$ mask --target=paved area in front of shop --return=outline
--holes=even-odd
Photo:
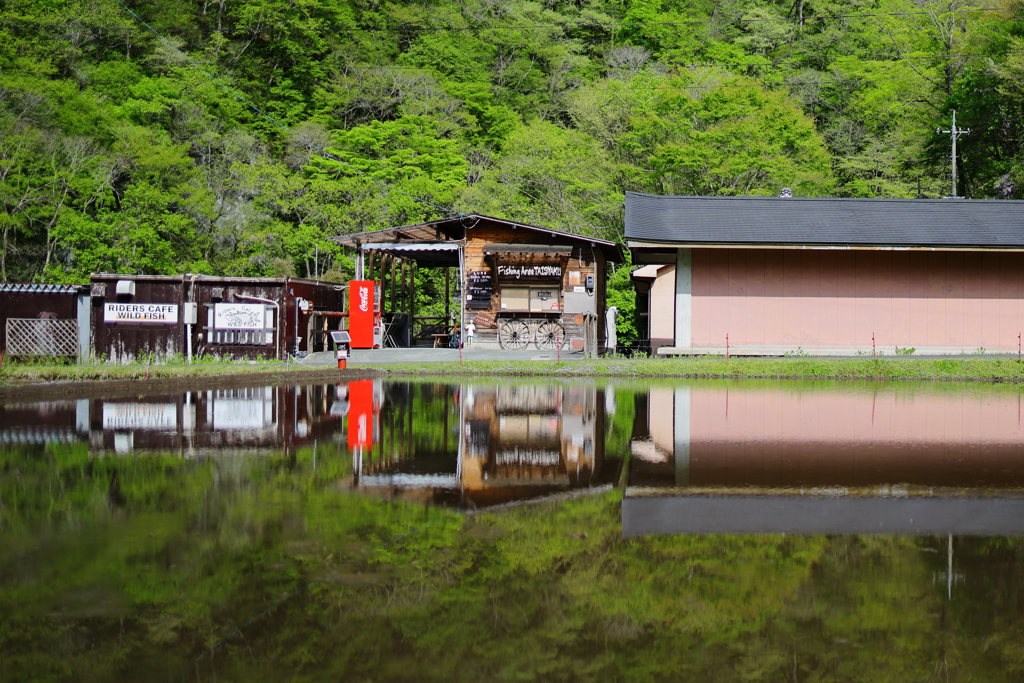
[[[357,349],[351,350],[348,362],[349,367],[374,364],[399,363],[423,363],[460,362],[460,353],[458,349],[437,349],[421,347],[411,348]],[[496,349],[463,349],[461,357],[463,361],[572,361],[585,359],[582,352],[575,352],[565,349],[559,354],[552,351],[540,351],[536,349],[527,349],[519,351]],[[298,360],[304,365],[315,366],[326,366],[337,365],[335,352],[317,352]]]

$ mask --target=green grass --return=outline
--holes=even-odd
[[[786,358],[731,358],[607,359],[565,362],[543,361],[476,361],[460,363],[417,363],[368,366],[389,374],[416,375],[564,376],[605,376],[647,378],[666,377],[713,378],[795,378],[839,379],[1024,381],[1024,364],[1011,359],[977,357],[941,359],[926,359],[907,357],[833,359],[802,356]]]
[[[594,376],[644,378],[673,377],[696,378],[760,378],[973,381],[1024,381],[1024,365],[1013,359],[978,356],[942,359],[923,359],[908,356],[840,359],[799,356],[783,358],[724,358],[720,357],[625,359],[619,358],[563,362],[549,361],[475,361],[443,363],[366,364],[350,365],[350,370],[374,370],[387,375],[422,376],[531,376],[564,377]],[[208,361],[198,363],[183,363],[114,365],[99,362],[77,365],[44,362],[24,363],[6,362],[0,370],[0,385],[61,381],[117,380],[206,377],[246,374],[292,372],[298,373],[330,371],[330,366],[304,366],[298,363],[234,361]]]
[[[189,364],[182,361],[150,364],[145,361],[122,365],[96,361],[79,364],[69,364],[59,360],[45,359],[12,362],[8,358],[0,369],[0,386],[61,381],[117,381],[147,379],[187,378],[194,377],[199,378],[231,375],[291,372],[322,372],[331,368],[326,366],[305,366],[296,362],[287,363],[278,361],[225,361],[218,359],[207,359]]]

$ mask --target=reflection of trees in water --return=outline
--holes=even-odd
[[[6,678],[134,679],[136,671],[180,673],[237,680],[486,680],[511,670],[529,680],[883,680],[926,680],[942,661],[953,679],[1019,680],[1024,544],[1021,539],[956,539],[954,600],[946,600],[946,538],[723,536],[621,538],[617,493],[467,518],[451,512],[348,495],[336,487],[352,470],[348,455],[320,443],[315,466],[311,448],[284,457],[189,461],[175,455],[91,458],[84,446],[25,447],[1,452],[0,608],[6,619],[0,635]],[[211,644],[280,602],[196,667],[187,666]],[[109,502],[114,480],[119,504]]]

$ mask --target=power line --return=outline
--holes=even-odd
[[[449,208],[438,205],[404,191],[386,182],[382,181],[346,162],[306,137],[294,132],[285,124],[263,110],[246,98],[236,92],[168,41],[133,11],[121,0],[116,0],[120,5],[170,49],[179,55],[192,66],[205,75],[215,84],[248,108],[283,131],[301,140],[310,147],[317,150],[322,156],[341,164],[350,170],[372,181],[381,187],[385,187],[398,193],[439,210],[448,215],[459,215]]]

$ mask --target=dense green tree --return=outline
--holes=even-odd
[[[973,0],[786,0],[555,2],[468,0],[464,3],[250,2],[187,3],[149,0],[129,6],[153,31],[117,3],[53,0],[9,3],[0,11],[0,277],[13,280],[80,279],[94,266],[139,272],[320,273],[345,263],[328,239],[340,233],[439,217],[449,210],[490,212],[614,239],[621,235],[621,194],[627,191],[770,195],[786,184],[799,194],[876,197],[940,196],[948,193],[949,151],[934,129],[947,126],[951,109],[973,133],[962,140],[961,190],[971,197],[1021,197],[1021,5],[994,6]],[[152,242],[149,255],[132,246]]]

